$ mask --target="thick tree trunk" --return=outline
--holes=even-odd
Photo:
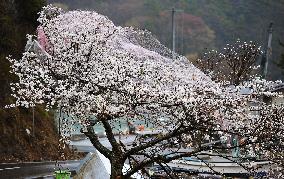
[[[115,154],[111,160],[111,174],[110,179],[126,179],[123,175],[122,170],[124,165],[124,161],[118,156],[115,156]]]

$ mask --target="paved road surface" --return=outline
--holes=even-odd
[[[5,164],[0,164],[0,179],[21,179],[19,178],[29,179],[42,177],[47,178],[52,178],[53,174],[55,170],[55,162],[35,162],[31,163],[25,163]],[[79,159],[78,161],[67,161],[59,162],[60,165],[65,169],[67,168],[71,170],[75,171],[76,168],[80,163]]]

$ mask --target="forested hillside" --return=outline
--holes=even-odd
[[[65,8],[70,9],[93,9],[107,16],[117,24],[124,26],[133,26],[149,30],[158,37],[159,40],[169,47],[171,47],[171,8],[174,7],[184,12],[176,12],[177,30],[177,40],[178,52],[192,58],[194,58],[205,49],[221,49],[228,43],[232,42],[239,38],[243,41],[255,41],[265,49],[267,38],[267,30],[270,22],[274,22],[273,40],[272,44],[273,50],[273,59],[274,63],[270,63],[270,78],[277,79],[281,78],[280,74],[280,70],[275,64],[281,59],[280,55],[283,50],[280,46],[279,41],[284,41],[284,0],[218,0],[214,1],[206,0],[118,0],[48,0],[49,3],[63,3]]]

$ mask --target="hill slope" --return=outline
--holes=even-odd
[[[53,116],[45,111],[39,106],[35,108],[35,137],[32,136],[32,121],[33,117],[32,110],[20,108],[6,109],[5,105],[13,103],[13,99],[10,95],[10,82],[18,79],[9,73],[10,65],[5,56],[11,55],[16,58],[20,57],[26,42],[26,34],[34,32],[37,25],[36,21],[37,17],[37,13],[45,3],[43,0],[33,0],[21,1],[4,0],[0,2],[0,84],[0,162],[32,161],[47,160],[58,160],[62,159],[58,150],[58,136],[54,121]],[[64,150],[67,157],[71,154],[69,150]]]

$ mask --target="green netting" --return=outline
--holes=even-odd
[[[70,179],[71,173],[72,172],[62,170],[60,171],[55,171],[55,175],[56,179]]]

